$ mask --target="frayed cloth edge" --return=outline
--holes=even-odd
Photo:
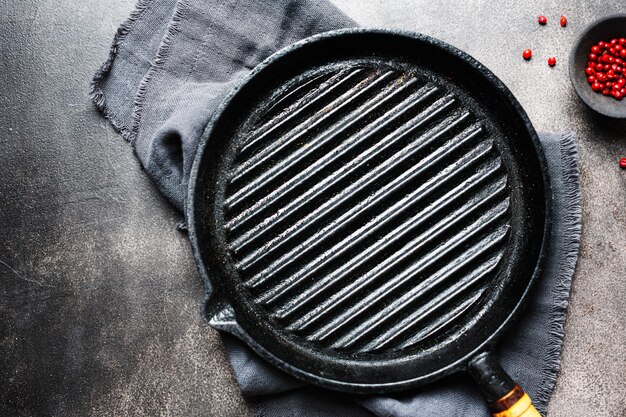
[[[559,281],[553,293],[553,308],[550,314],[550,343],[542,372],[541,384],[534,402],[539,412],[545,414],[551,396],[556,385],[561,363],[561,353],[565,331],[565,324],[570,295],[572,281],[578,259],[582,227],[581,193],[579,184],[578,151],[574,132],[565,135],[561,140],[561,156],[564,163],[562,170],[565,201],[565,216],[563,220],[565,238],[563,243],[564,253],[559,262]]]
[[[172,44],[179,29],[185,11],[187,7],[187,0],[181,0],[176,3],[173,15],[169,23],[155,57],[151,63],[150,67],[138,86],[137,93],[133,102],[134,106],[132,117],[132,123],[130,131],[130,142],[134,148],[137,138],[144,104],[144,100],[147,93],[147,89],[149,84],[152,80],[163,67],[168,56]]]
[[[138,0],[133,10],[129,16],[118,28],[114,36],[107,60],[102,65],[93,76],[89,86],[89,96],[91,100],[98,109],[111,124],[117,132],[119,132],[125,140],[131,141],[131,131],[108,107],[105,94],[102,88],[102,84],[110,72],[119,48],[134,25],[147,9],[152,0]]]

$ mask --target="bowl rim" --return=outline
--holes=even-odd
[[[604,108],[596,106],[595,103],[591,102],[582,92],[582,88],[587,86],[585,84],[576,82],[576,77],[580,74],[576,74],[575,63],[576,55],[583,42],[583,40],[587,38],[590,32],[608,21],[619,19],[624,19],[626,22],[626,13],[614,13],[616,14],[607,15],[595,20],[586,27],[583,32],[580,33],[576,40],[574,45],[571,50],[569,56],[569,74],[570,80],[578,97],[591,109],[605,116],[618,119],[622,119],[626,118],[626,105],[625,105],[622,112],[607,112]],[[626,100],[622,102],[626,104]]]

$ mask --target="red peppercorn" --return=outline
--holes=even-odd
[[[562,15],[560,18],[560,25],[561,27],[565,27],[567,24],[567,19],[566,17]]]
[[[549,66],[553,67],[556,65],[556,61],[557,62],[555,57],[549,57],[547,61]]]
[[[618,40],[615,38],[610,41],[610,45],[614,45],[618,43]]]
[[[542,25],[546,25],[547,23],[547,18],[544,16],[542,15],[538,17],[538,23]]]
[[[615,90],[611,92],[611,95],[617,100],[621,101],[623,98],[623,97],[619,90]]]
[[[602,95],[606,96],[610,95],[610,90],[608,89],[604,89],[601,91]]]
[[[626,49],[622,49],[620,52],[620,57],[622,58],[626,58]]]
[[[589,60],[591,61],[595,61],[597,59],[597,55],[594,53],[590,53],[588,57]]]
[[[604,64],[603,66],[603,70],[606,71],[610,70],[610,64]]]
[[[527,60],[531,59],[532,55],[532,51],[531,49],[527,49],[523,51],[523,55],[522,53],[524,59]]]
[[[591,52],[595,54],[601,53],[600,52],[600,47],[596,45],[594,45],[593,47],[592,45]]]
[[[626,38],[620,38],[618,41],[620,45],[626,45]]]
[[[605,42],[601,41],[599,42],[598,42],[597,46],[601,49],[603,49],[605,46]]]
[[[626,84],[626,79],[624,78],[620,78],[617,80],[617,84],[621,87],[624,87]]]
[[[619,160],[619,164],[622,169],[626,169],[626,158],[622,158]]]
[[[599,63],[595,65],[596,72],[597,71],[602,71],[603,69],[603,65]]]
[[[592,75],[590,75],[589,77],[588,75],[587,81],[591,84],[592,84],[596,81],[596,77]]]
[[[591,87],[594,91],[598,91],[602,89],[604,87],[598,82],[594,82],[591,86]]]
[[[595,74],[595,69],[590,66],[586,68],[585,73],[590,76]]]

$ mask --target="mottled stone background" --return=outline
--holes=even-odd
[[[96,111],[87,97],[88,80],[106,57],[113,33],[133,8],[134,0],[39,0],[0,0],[0,416],[111,416],[128,415],[241,416],[250,414],[236,387],[216,333],[205,325],[199,314],[202,291],[186,237],[174,229],[180,216],[160,195],[141,170],[129,147]],[[584,228],[581,256],[575,278],[560,377],[549,411],[549,417],[582,416],[625,417],[623,395],[626,390],[626,171],[618,170],[618,157],[626,155],[626,123],[596,117],[579,102],[567,80],[567,55],[577,34],[598,16],[626,10],[624,1],[514,1],[334,0],[337,5],[362,25],[416,30],[444,40],[470,53],[494,71],[515,93],[539,131],[576,130],[580,140]],[[532,62],[523,62],[520,52],[530,46],[535,52]],[[538,14],[546,14],[550,23],[544,28],[534,23]],[[561,14],[569,16],[568,28],[560,28],[556,22]],[[558,58],[557,66],[549,69],[544,60],[551,54]]]

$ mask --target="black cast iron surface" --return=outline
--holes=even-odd
[[[276,365],[302,378],[332,388],[361,392],[397,390],[422,384],[465,367],[470,357],[489,346],[515,314],[540,268],[549,207],[545,167],[534,130],[512,95],[492,74],[469,56],[443,43],[421,35],[351,29],[308,39],[268,59],[229,97],[208,128],[193,173],[188,218],[200,270],[214,294],[206,305],[214,326],[234,332]]]

